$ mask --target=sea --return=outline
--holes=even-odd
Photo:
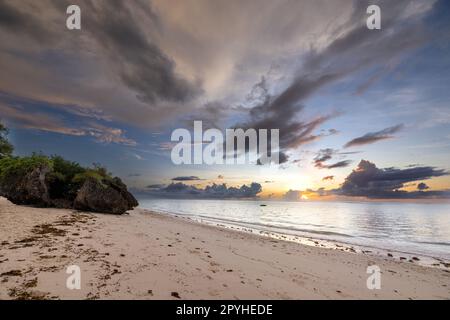
[[[278,238],[283,240],[294,241],[317,246],[339,248],[343,250],[369,252],[410,260],[414,256],[419,256],[427,263],[437,265],[443,261],[450,261],[450,203],[363,202],[304,201],[300,202],[248,200],[206,200],[152,199],[140,198],[140,208],[216,226]]]

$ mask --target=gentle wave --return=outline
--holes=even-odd
[[[435,245],[446,246],[450,246],[450,243],[446,242],[439,242],[423,241],[417,241],[417,243],[430,244]]]
[[[156,199],[139,199],[142,208],[172,214],[189,217],[206,222],[228,224],[263,231],[270,231],[285,235],[341,242],[356,245],[412,253],[416,254],[450,259],[450,208],[449,204],[387,203],[355,202],[270,202],[223,200],[178,200]]]
[[[313,234],[326,235],[333,235],[338,236],[347,237],[351,238],[352,236],[347,234],[329,231],[321,231],[291,227],[280,226],[267,224],[257,223],[251,223],[245,222],[241,220],[226,219],[214,218],[208,216],[200,215],[195,216],[209,220],[227,223],[235,223],[236,225],[250,227],[256,229],[260,229],[261,227],[269,229],[276,229],[281,232],[286,231],[293,231],[309,233]]]

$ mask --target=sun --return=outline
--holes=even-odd
[[[306,195],[302,195],[301,198],[303,200],[309,200],[309,197]]]

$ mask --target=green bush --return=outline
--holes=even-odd
[[[0,182],[7,177],[18,176],[22,176],[29,172],[33,169],[39,166],[45,165],[52,169],[53,165],[52,161],[47,157],[43,155],[37,154],[33,154],[32,156],[26,157],[7,157],[0,159]]]
[[[87,170],[76,162],[68,161],[60,156],[53,155],[50,159],[51,163],[52,161],[53,170],[47,177],[50,188],[50,196],[53,198],[64,198],[75,199],[77,191],[81,185],[73,181],[75,176],[83,173]]]
[[[81,185],[89,178],[91,178],[95,179],[98,183],[104,187],[106,187],[106,186],[103,182],[104,180],[108,180],[112,181],[113,178],[111,176],[104,168],[95,167],[91,169],[87,169],[83,172],[76,175],[75,176],[72,180],[72,182],[76,184]]]
[[[6,138],[9,130],[0,123],[0,190],[14,188],[29,173],[34,169],[38,167],[46,167],[50,170],[46,176],[46,183],[49,188],[49,194],[52,199],[61,199],[74,200],[79,189],[87,179],[92,178],[96,180],[100,185],[106,187],[105,181],[114,181],[111,175],[106,168],[95,162],[92,167],[86,168],[75,162],[66,160],[60,156],[56,155],[51,156],[51,157],[35,153],[27,157],[12,157],[13,147]]]
[[[82,173],[86,171],[86,169],[84,168],[79,164],[78,163],[66,160],[60,156],[55,155],[50,158],[53,164],[53,171],[62,175],[66,181],[70,181],[78,174]]]
[[[16,179],[23,176],[40,166],[47,166],[50,170],[46,177],[46,180],[50,187],[49,193],[52,198],[65,198],[74,199],[78,190],[88,178],[93,178],[103,185],[102,180],[112,180],[111,174],[103,167],[96,164],[91,168],[85,168],[76,162],[68,161],[60,156],[53,156],[49,157],[41,154],[33,154],[32,156],[26,157],[6,157],[0,159],[0,184],[8,184],[12,179]]]

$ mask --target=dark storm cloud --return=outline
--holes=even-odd
[[[53,38],[52,32],[44,27],[35,17],[35,15],[29,12],[25,12],[18,9],[5,0],[0,0],[0,26],[6,29],[10,32],[18,34],[25,34],[32,38],[32,39],[36,39],[42,42],[47,42]]]
[[[305,100],[321,89],[365,68],[383,65],[388,61],[407,50],[415,48],[424,43],[425,39],[420,22],[416,24],[403,24],[400,17],[410,4],[410,1],[379,1],[383,8],[383,32],[371,32],[365,27],[362,19],[370,2],[366,1],[355,1],[353,16],[343,28],[351,29],[342,36],[337,36],[339,30],[336,31],[335,38],[324,50],[320,51],[311,50],[305,58],[303,65],[296,73],[294,79],[286,89],[274,96],[269,95],[266,82],[258,83],[258,87],[264,98],[258,97],[262,102],[250,110],[249,115],[250,120],[243,126],[247,128],[255,128],[280,129],[280,146],[282,153],[286,151],[316,140],[322,136],[315,133],[316,129],[337,114],[328,114],[319,116],[311,120],[299,119],[304,107]],[[349,164],[343,162],[335,165],[344,166]],[[378,140],[383,139],[382,135],[378,136]],[[386,131],[385,136],[390,134]]]
[[[333,163],[325,163],[333,159],[334,156],[339,155],[344,155],[338,151],[340,150],[336,150],[329,148],[326,149],[323,149],[319,150],[319,151],[313,160],[314,165],[316,168],[323,169],[330,169],[341,168],[346,167],[350,165],[352,161],[348,160],[343,160]]]
[[[253,129],[257,130],[262,129],[279,129],[279,142],[280,146],[279,155],[279,165],[288,162],[289,158],[286,151],[293,149],[306,143],[314,141],[321,137],[328,135],[335,134],[337,131],[333,129],[328,132],[314,133],[317,128],[335,115],[318,116],[312,120],[306,121],[300,121],[295,118],[303,111],[304,106],[297,104],[302,100],[309,96],[319,87],[328,82],[332,81],[334,75],[325,75],[317,79],[307,79],[292,83],[289,87],[276,97],[270,96],[268,92],[267,83],[264,78],[254,86],[247,98],[257,102],[256,106],[252,107],[249,111],[250,121],[235,125],[236,128]],[[271,140],[269,137],[268,142],[268,147],[271,148]]]
[[[302,81],[292,83],[290,87],[276,97],[273,98],[267,95],[267,90],[262,91],[266,98],[259,97],[260,100],[264,100],[263,104],[253,107],[249,112],[251,121],[235,126],[239,128],[268,129],[279,129],[279,142],[280,146],[279,159],[279,165],[288,162],[289,158],[287,154],[288,150],[297,148],[302,145],[316,140],[322,137],[338,133],[335,129],[315,133],[315,130],[328,120],[336,116],[336,114],[322,115],[306,121],[301,121],[296,118],[304,110],[304,106],[297,104],[302,100],[306,98],[324,84],[330,82],[334,79],[334,75],[325,75],[318,79],[305,79]],[[259,83],[258,86],[265,86],[265,83]],[[268,139],[269,149],[272,141]]]
[[[158,20],[149,5],[144,5],[141,1],[132,2],[118,0],[100,1],[81,0],[71,1],[51,1],[47,4],[62,13],[58,18],[62,31],[54,30],[54,25],[37,19],[38,13],[30,11],[34,9],[30,6],[26,11],[18,4],[1,0],[0,5],[0,25],[9,29],[16,33],[27,36],[35,40],[39,44],[55,41],[64,44],[70,38],[75,44],[71,49],[82,48],[87,45],[82,38],[70,37],[65,28],[66,8],[72,4],[78,4],[82,9],[82,36],[95,43],[98,48],[89,47],[90,51],[103,52],[102,61],[107,64],[109,69],[115,71],[123,84],[135,92],[138,99],[147,103],[154,103],[159,101],[180,102],[186,102],[198,95],[201,91],[200,84],[187,81],[176,74],[174,61],[165,54],[145,33],[144,27],[139,23],[140,19],[136,14],[137,9],[147,16],[150,28],[157,28]]]
[[[177,177],[170,179],[173,181],[192,181],[203,180],[196,176],[179,176],[181,177]]]
[[[446,198],[450,196],[450,192],[446,190],[442,191],[422,191],[425,189],[419,189],[420,191],[409,192],[401,189],[408,183],[447,175],[450,173],[445,170],[427,166],[421,167],[416,167],[404,169],[390,168],[381,169],[377,168],[375,164],[365,160],[362,160],[357,167],[345,180],[339,189],[332,190],[331,193],[338,195],[364,197],[376,199],[402,199],[425,198]]]
[[[423,26],[420,20],[421,16],[419,12],[408,17],[416,23],[412,24],[406,24],[404,20],[408,16],[404,14],[406,11],[413,12],[412,7],[413,3],[408,0],[393,1],[385,0],[376,2],[382,9],[382,32],[374,32],[367,29],[365,25],[366,11],[368,6],[374,3],[368,0],[359,0],[353,2],[354,9],[352,18],[341,28],[344,29],[350,27],[352,29],[342,37],[338,37],[320,53],[312,53],[307,65],[309,70],[322,69],[328,69],[341,70],[346,74],[356,71],[363,67],[378,66],[389,60],[393,57],[406,50],[416,48],[425,42],[426,38]],[[336,30],[336,35],[339,34],[340,30]],[[339,62],[341,64],[333,64]]]
[[[368,133],[360,137],[354,139],[348,142],[344,147],[347,148],[351,147],[364,145],[374,143],[378,141],[383,140],[394,138],[393,134],[394,134],[401,130],[405,126],[402,124],[398,125],[381,130],[382,131]]]
[[[189,100],[200,93],[199,87],[176,75],[174,62],[157,46],[147,37],[130,7],[134,3],[117,0],[104,1],[99,5],[90,1],[85,1],[87,15],[84,15],[84,26],[103,49],[112,62],[111,66],[116,69],[123,82],[138,94],[138,98],[151,103],[161,99],[170,101],[181,102]],[[152,28],[156,26],[156,17],[148,6],[140,6],[140,10],[148,11],[149,15],[153,20]]]
[[[217,126],[218,121],[233,116],[232,123],[242,123],[237,128],[280,129],[281,159],[287,161],[289,152],[302,145],[336,133],[336,130],[320,131],[323,124],[340,113],[325,113],[318,107],[311,116],[306,117],[303,112],[308,99],[316,95],[320,89],[333,84],[363,69],[388,64],[398,55],[423,43],[424,38],[419,17],[429,10],[417,5],[415,1],[380,1],[383,11],[383,31],[370,31],[365,27],[366,9],[371,1],[353,1],[353,13],[349,20],[347,14],[352,2],[338,4],[335,10],[321,10],[323,5],[315,1],[297,1],[278,4],[259,19],[247,19],[250,13],[263,6],[260,1],[246,1],[238,5],[225,1],[220,5],[227,10],[217,10],[217,5],[211,2],[199,3],[192,12],[189,3],[181,1],[168,4],[164,0],[153,8],[149,1],[93,1],[87,0],[0,1],[0,22],[8,35],[12,29],[15,36],[1,45],[8,54],[8,61],[2,57],[4,66],[10,66],[11,71],[0,75],[1,89],[46,102],[61,103],[103,111],[114,120],[142,126],[161,124],[161,120],[186,118],[200,109],[207,125]],[[275,64],[281,59],[289,63],[287,70],[280,78],[282,83],[274,85],[278,90],[269,90],[268,80],[264,77],[254,86],[244,103],[248,117],[243,121],[242,108],[233,109],[229,102],[240,94],[242,79],[235,70],[254,70],[250,61],[261,60],[261,64]],[[65,10],[69,4],[79,4],[82,9],[82,31],[69,32],[65,27]],[[322,30],[323,35],[311,43],[311,50],[305,54],[307,39],[301,35],[312,30]],[[265,53],[297,41],[299,45],[264,58]],[[304,31],[296,11],[307,11],[312,23],[306,23]],[[205,103],[204,108],[198,108],[195,98],[200,96],[201,102],[218,99],[218,103]],[[320,19],[313,18],[318,12],[329,12]],[[323,21],[330,22],[330,28],[323,31]],[[198,78],[204,80],[205,96]],[[221,21],[225,21],[231,32],[222,27]],[[197,10],[202,14],[202,19],[195,19]],[[48,46],[48,41],[56,41],[57,45]],[[243,20],[234,20],[234,16],[243,16]],[[44,55],[47,60],[48,65],[42,64]],[[75,60],[68,68],[67,60]],[[175,12],[176,20],[170,19]],[[216,63],[207,64],[210,59]]]
[[[280,147],[282,151],[295,148],[309,142],[314,141],[321,137],[335,132],[314,134],[314,132],[317,128],[335,115],[326,115],[320,116],[308,121],[301,121],[296,118],[303,111],[304,107],[298,103],[305,99],[324,84],[329,83],[335,79],[336,75],[324,75],[317,79],[304,79],[293,83],[283,92],[272,100],[268,95],[263,104],[257,106],[252,108],[249,113],[251,121],[237,127],[260,129],[280,129]]]
[[[158,197],[177,198],[194,198],[217,199],[240,198],[255,198],[262,190],[260,183],[252,183],[248,186],[243,184],[241,187],[227,187],[226,184],[214,184],[206,186],[204,189],[178,182],[179,183],[173,183],[167,186],[159,188],[155,188],[146,194]]]

